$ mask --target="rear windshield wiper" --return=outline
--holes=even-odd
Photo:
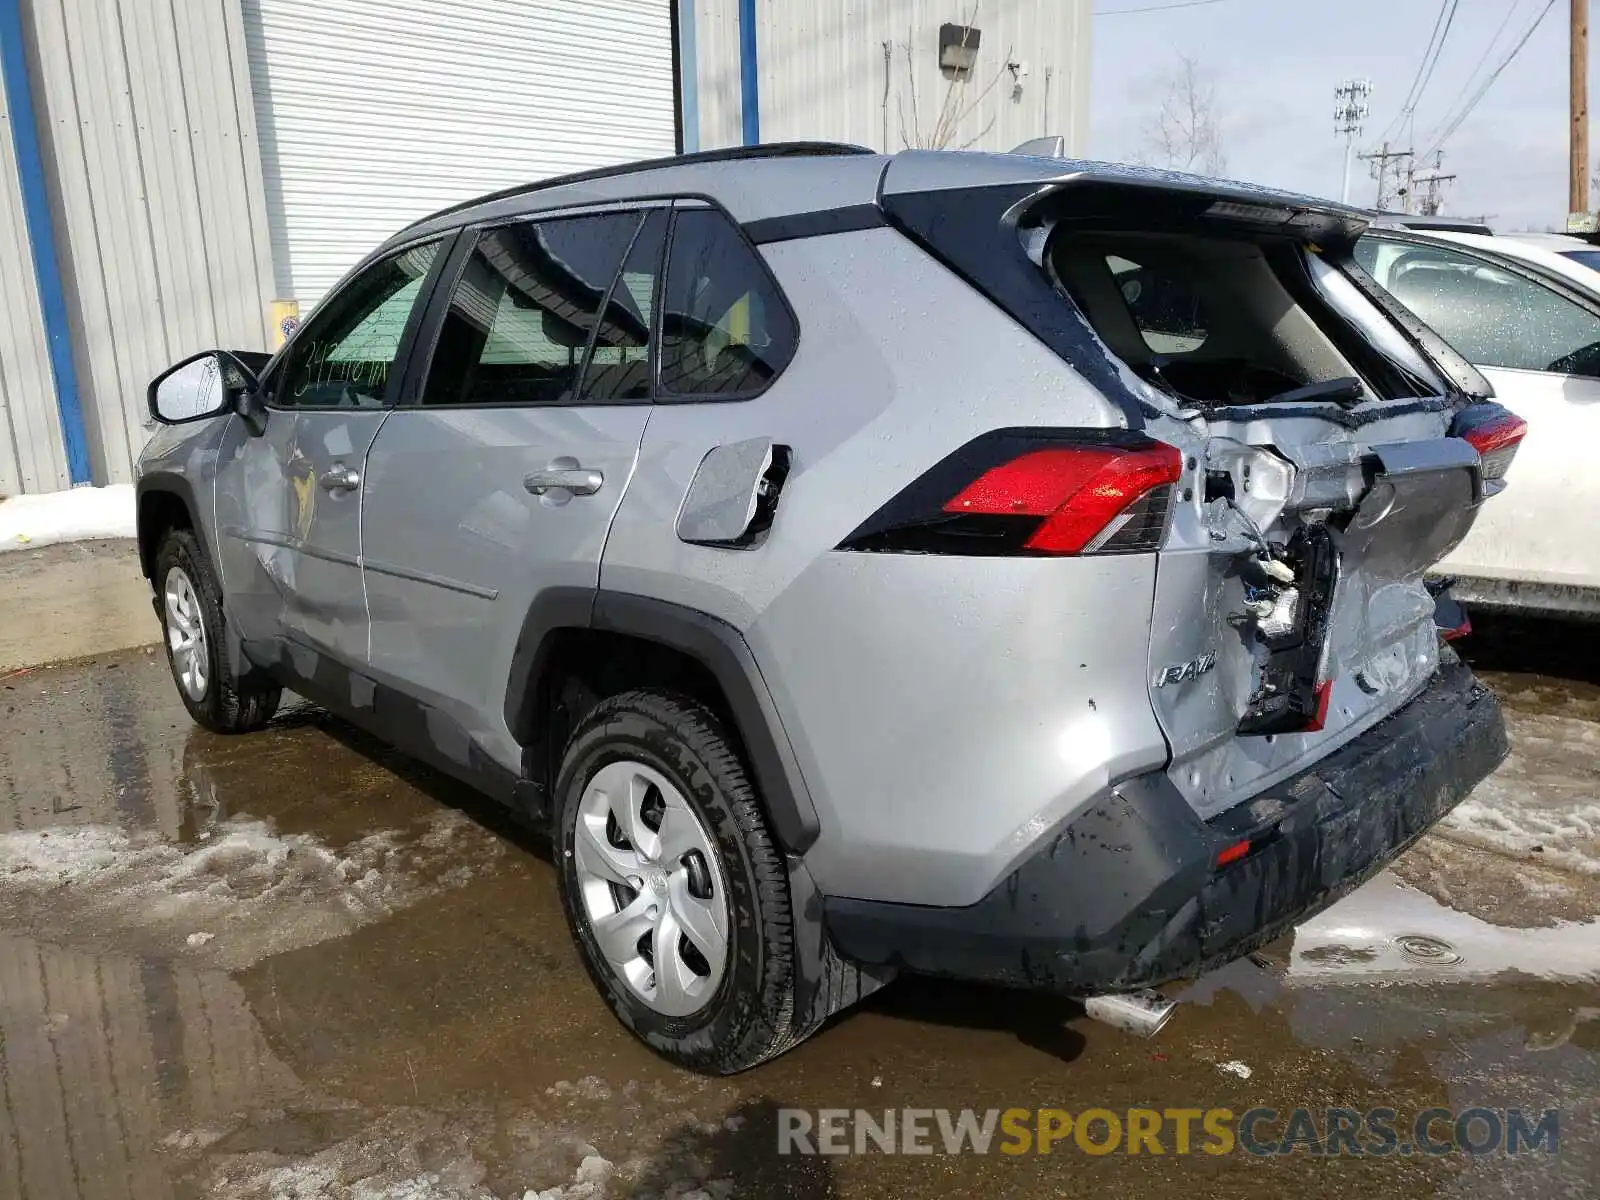
[[[1350,407],[1360,403],[1365,397],[1365,387],[1357,377],[1340,377],[1331,380],[1307,385],[1274,395],[1268,401],[1272,403],[1289,403],[1324,400]]]

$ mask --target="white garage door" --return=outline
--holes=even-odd
[[[278,296],[300,301],[302,314],[363,255],[402,226],[433,210],[496,189],[623,161],[672,154],[674,147],[673,78],[668,0],[243,0]]]

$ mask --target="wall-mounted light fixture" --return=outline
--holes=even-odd
[[[1029,66],[1026,61],[1014,60],[1006,63],[1006,68],[1012,75],[1012,101],[1019,101],[1022,95],[1024,82],[1030,72]]]
[[[939,60],[941,68],[962,72],[970,71],[974,64],[981,39],[981,31],[975,27],[946,22],[939,29]]]

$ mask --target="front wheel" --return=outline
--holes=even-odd
[[[557,787],[556,845],[563,905],[577,945],[599,990],[622,1022],[651,1047],[682,1066],[709,1073],[729,1075],[777,1055],[800,1039],[794,1024],[793,928],[784,858],[774,843],[744,768],[715,715],[684,696],[637,690],[607,699],[583,718],[566,747]]]
[[[244,683],[230,668],[224,646],[221,598],[207,561],[190,529],[175,529],[167,533],[158,550],[154,576],[168,660],[180,696],[193,719],[208,730],[225,733],[246,732],[264,727],[276,711],[282,694],[278,687]]]

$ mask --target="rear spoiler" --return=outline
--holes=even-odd
[[[1282,194],[1217,180],[1162,171],[1135,169],[1113,177],[1099,172],[1074,172],[1048,182],[1028,199],[1027,223],[1059,220],[1091,224],[1104,221],[1117,225],[1180,228],[1194,224],[1242,229],[1254,233],[1279,233],[1327,248],[1349,249],[1368,227],[1367,214],[1335,203]]]
[[[1025,213],[1030,222],[1048,213],[1048,219],[1087,222],[1103,219],[1127,227],[1186,227],[1195,222],[1249,229],[1250,233],[1277,232],[1326,247],[1350,246],[1368,226],[1371,213],[1335,202],[1245,183],[1135,165],[1041,156],[1037,150],[1064,147],[1064,139],[1058,135],[1021,144],[1017,151],[1033,151],[1032,156],[908,151],[895,155],[886,168],[880,188],[880,202],[887,210],[901,194],[1003,190],[1026,200]],[[1025,215],[1020,211],[1011,213],[1014,220]]]

